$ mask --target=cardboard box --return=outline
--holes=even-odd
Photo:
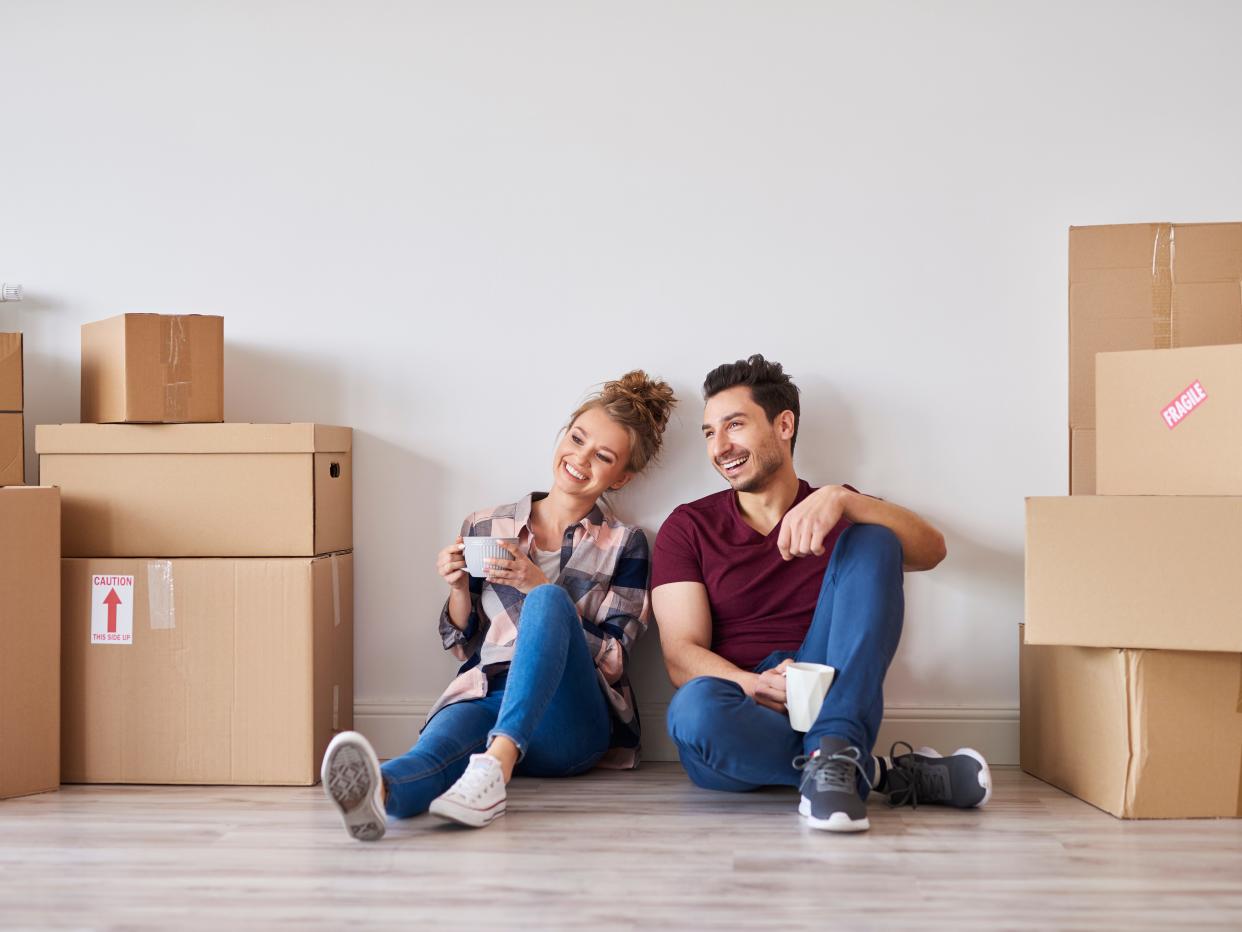
[[[0,333],[0,412],[14,412],[23,410],[23,345],[21,333]]]
[[[1096,443],[1097,431],[1093,429],[1076,429],[1071,431],[1070,442],[1071,458],[1070,495],[1097,495],[1096,476]]]
[[[1242,495],[1242,344],[1165,350],[1099,354],[1097,358],[1097,487],[1100,494],[1139,495]]]
[[[24,483],[24,422],[22,413],[0,413],[0,486],[20,485]]]
[[[190,315],[126,314],[82,326],[81,383],[81,422],[86,423],[178,423],[223,421],[223,319],[218,316]]]
[[[1070,228],[1069,242],[1069,429],[1086,431],[1096,427],[1094,367],[1095,353],[1233,343],[1242,343],[1242,223],[1196,224],[1153,223]],[[1085,471],[1090,459],[1081,451],[1072,462],[1074,490],[1090,488],[1094,480]]]
[[[0,798],[32,794],[57,788],[60,782],[59,738],[60,722],[60,499],[57,489],[32,487],[0,488]]]
[[[307,559],[167,560],[69,559],[62,561],[62,777],[65,782],[308,785],[316,781],[322,756],[334,732],[352,728],[352,553]]]
[[[1021,769],[1120,818],[1242,817],[1242,654],[1022,645],[1020,656],[1021,725],[1020,750]]]
[[[1242,600],[1242,575],[1237,570],[1242,551],[1242,497],[1184,496],[1075,496],[1055,498],[1028,498],[1026,504],[1026,638],[1029,643],[1208,651],[1242,652],[1242,624],[1238,621]]]
[[[42,483],[61,487],[63,502],[63,543],[65,556],[310,556],[352,548],[351,430],[312,424],[233,424],[144,426],[118,425],[38,425],[35,433]]]

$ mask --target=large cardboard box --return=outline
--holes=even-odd
[[[1020,754],[1022,769],[1116,816],[1126,818],[1242,817],[1242,654],[1024,645],[1020,656],[1021,725]]]
[[[0,333],[0,412],[23,411],[23,345],[21,333]]]
[[[60,719],[60,500],[58,490],[50,488],[22,487],[0,489],[0,799],[56,789],[60,781],[59,741]]]
[[[308,424],[261,425],[232,423],[180,425],[38,425],[35,433],[42,483],[61,487],[63,500],[63,543],[65,556],[310,556],[352,548],[352,497],[351,454],[352,432],[347,428]]]
[[[178,423],[223,421],[223,320],[220,316],[192,315],[126,314],[81,326],[81,421],[85,423]]]
[[[1153,223],[1070,228],[1069,241],[1069,425],[1071,432],[1071,492],[1079,495],[1095,486],[1090,470],[1091,457],[1079,447],[1091,443],[1091,435],[1077,432],[1095,429],[1095,354],[1102,352],[1179,347],[1242,342],[1242,223],[1196,224]]]
[[[24,483],[24,430],[23,415],[19,413],[0,413],[0,486],[20,485]]]
[[[67,559],[62,562],[62,706],[63,710],[62,773],[64,782],[309,785],[316,781],[321,758],[334,732],[352,728],[352,553],[308,559],[223,559],[157,560]]]
[[[1097,358],[1097,488],[1100,495],[1242,495],[1242,344],[1177,349],[1100,354]]]
[[[1242,497],[1190,496],[1077,496],[1026,499],[1026,638],[1029,643],[1233,652],[1242,653],[1242,623],[1238,620],[1242,598],[1242,574],[1237,570],[1242,553]]]

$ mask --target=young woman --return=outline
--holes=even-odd
[[[637,370],[607,384],[573,413],[554,453],[551,491],[469,515],[457,540],[438,554],[437,569],[450,591],[438,624],[443,645],[466,663],[433,708],[418,741],[408,753],[381,766],[368,741],[355,731],[335,736],[321,765],[324,789],[340,811],[352,837],[377,841],[385,832],[387,815],[404,818],[424,812],[479,828],[505,812],[506,785],[514,773],[545,777],[579,775],[598,765],[624,768],[636,766],[640,730],[626,668],[632,644],[645,630],[649,616],[648,543],[641,529],[620,523],[600,497],[622,488],[656,456],[675,399],[670,386]],[[517,538],[509,560],[488,560],[486,578],[472,578],[465,571],[464,536]]]

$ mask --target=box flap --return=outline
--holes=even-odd
[[[82,424],[38,425],[36,429],[36,453],[41,454],[208,453],[252,453],[349,452],[352,444],[352,429],[308,423],[273,424],[214,423],[210,424]]]
[[[19,331],[12,333],[0,333],[0,411],[23,411],[23,378],[22,335]]]

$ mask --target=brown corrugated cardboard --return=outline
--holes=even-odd
[[[1154,223],[1070,228],[1069,240],[1069,428],[1088,429],[1096,427],[1094,371],[1095,353],[1242,342],[1242,223],[1198,224]],[[1076,465],[1074,486],[1088,488],[1095,481]],[[1079,449],[1079,463],[1088,462]]]
[[[1070,431],[1071,465],[1070,492],[1073,495],[1096,495],[1096,429],[1075,429]]]
[[[43,792],[59,786],[60,671],[60,499],[57,489],[32,487],[0,488],[0,798]]]
[[[191,425],[40,425],[35,429],[41,481],[61,487],[63,498],[63,543],[65,556],[309,556],[352,548],[351,430],[312,424],[195,424]]]
[[[1237,619],[1242,601],[1242,577],[1237,568],[1242,549],[1242,497],[1186,496],[1076,496],[1026,499],[1026,636],[1028,643],[1207,651],[1242,652],[1242,626]]]
[[[1242,817],[1242,654],[1022,645],[1020,657],[1021,725],[1021,766],[1025,771],[1121,818]]]
[[[82,326],[81,387],[81,420],[85,423],[178,423],[223,421],[223,320],[220,316],[190,315],[126,314]]]
[[[1100,494],[1217,495],[1242,495],[1242,344],[1163,350],[1100,354],[1097,358],[1097,487]]]
[[[23,411],[23,346],[21,333],[0,333],[0,412]]]
[[[0,413],[0,486],[21,485],[24,481],[24,430],[23,415],[19,413]]]
[[[62,562],[63,731],[62,771],[64,782],[306,785],[316,782],[320,760],[333,732],[352,728],[352,553],[308,559],[247,559],[157,560],[67,559]]]

